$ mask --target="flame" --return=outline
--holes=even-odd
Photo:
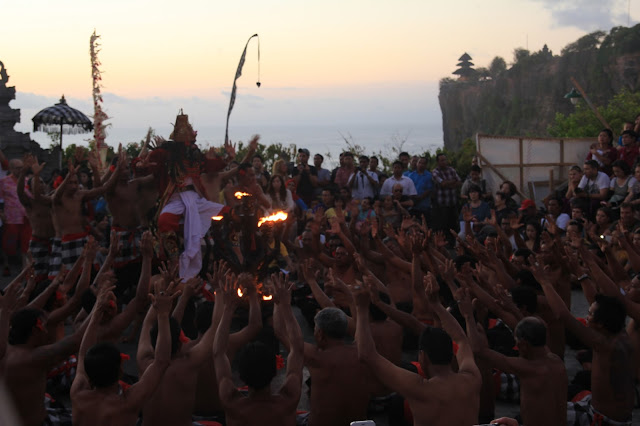
[[[263,295],[262,298],[264,301],[269,301],[273,299],[273,296],[271,295]]]
[[[239,287],[237,290],[238,297],[243,297],[243,293],[241,289]]]
[[[220,216],[213,216],[210,218],[214,221],[219,221],[223,220],[223,216],[219,215]]]
[[[235,198],[240,199],[247,196],[251,196],[251,194],[243,192],[239,192],[239,191],[234,193]]]
[[[260,219],[257,226],[259,227],[266,222],[272,222],[283,221],[287,219],[288,215],[286,212],[282,211],[278,211],[271,215]]]

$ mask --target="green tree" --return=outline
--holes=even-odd
[[[593,137],[597,136],[604,126],[597,118],[593,112],[584,102],[580,102],[573,113],[566,115],[557,113],[554,121],[548,128],[548,132],[551,136],[558,137]],[[615,96],[606,106],[597,108],[603,117],[612,128],[615,133],[621,131],[624,121],[633,121],[640,110],[640,92],[631,92],[625,89],[615,95]]]
[[[569,44],[562,49],[561,53],[564,55],[568,53],[575,53],[590,50],[597,49],[602,41],[605,37],[607,33],[603,31],[595,31],[580,38],[574,42]]]
[[[522,62],[528,58],[530,57],[530,51],[521,47],[519,48],[514,49],[513,56],[513,61],[514,65]]]
[[[489,67],[489,72],[491,76],[491,77],[495,79],[497,77],[505,71],[506,71],[507,67],[506,61],[501,57],[500,56],[496,56],[492,61]]]

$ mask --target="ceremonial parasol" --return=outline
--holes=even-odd
[[[60,132],[60,150],[62,154],[62,133],[70,134],[87,133],[93,130],[93,123],[85,114],[69,106],[66,101],[63,95],[59,102],[53,106],[44,109],[37,113],[32,119],[34,127],[32,131]]]

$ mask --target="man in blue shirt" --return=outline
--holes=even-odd
[[[431,201],[431,197],[433,186],[432,173],[426,169],[427,163],[427,159],[424,157],[420,157],[418,161],[416,171],[411,172],[407,175],[414,183],[417,194],[414,198],[414,206],[412,209],[412,213],[419,218],[423,216],[428,220],[430,219]]]

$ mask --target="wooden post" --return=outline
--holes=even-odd
[[[523,141],[520,137],[519,142],[519,168],[520,180],[519,184],[520,188],[524,189],[524,174],[523,153]]]
[[[601,115],[597,109],[593,104],[588,97],[585,92],[576,80],[572,77],[570,77],[571,82],[572,82],[593,112],[601,123],[608,129],[613,131],[611,127]]]
[[[549,193],[552,194],[554,190],[554,173],[553,169],[550,169],[549,172]]]
[[[503,181],[506,181],[511,180],[507,178],[497,169],[480,153],[478,153],[478,157],[483,161],[483,163],[496,173]],[[523,192],[518,188],[516,188],[516,190],[518,194],[523,200],[527,198]]]

